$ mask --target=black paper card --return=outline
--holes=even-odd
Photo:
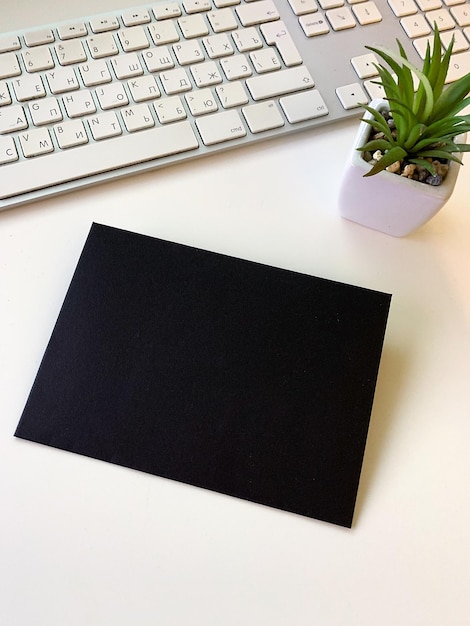
[[[247,261],[96,224],[93,224],[15,435],[19,437],[339,525],[351,526],[389,306],[389,295]]]

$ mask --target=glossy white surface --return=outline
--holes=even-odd
[[[409,237],[396,239],[340,219],[337,209],[338,179],[356,131],[354,123],[268,143],[44,201],[0,214],[0,622],[6,626],[120,626],[135,625],[274,626],[464,626],[470,613],[469,585],[470,469],[470,244],[470,159],[464,167],[450,202],[430,223]],[[211,493],[13,438],[13,434],[92,221],[392,293],[393,298],[353,528],[349,530]],[[113,9],[111,0],[83,0],[78,4],[20,0],[0,3],[0,29],[4,30]]]

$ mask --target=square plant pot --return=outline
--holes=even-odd
[[[361,120],[341,183],[339,197],[339,210],[342,217],[367,227],[398,237],[408,235],[431,219],[444,205],[452,194],[460,168],[458,163],[450,162],[447,175],[441,185],[433,186],[385,171],[364,179],[364,175],[372,168],[363,158],[361,152],[356,149],[365,144],[370,134],[370,125]],[[380,111],[388,107],[386,100],[373,100],[370,106]],[[458,137],[460,143],[465,142],[466,134]],[[372,115],[366,111],[364,118],[372,119]]]

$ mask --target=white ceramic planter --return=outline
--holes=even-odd
[[[402,177],[385,171],[373,176],[364,178],[364,174],[372,167],[362,157],[357,148],[367,141],[370,131],[370,125],[361,121],[341,184],[339,198],[339,209],[342,217],[375,230],[399,237],[409,234],[430,220],[444,205],[453,192],[460,167],[458,163],[450,162],[448,174],[440,186],[432,186]],[[380,109],[388,107],[386,100],[373,100],[370,106]],[[460,143],[465,142],[465,135],[458,138]],[[367,112],[364,117],[372,118]]]

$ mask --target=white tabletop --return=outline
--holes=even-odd
[[[6,211],[0,216],[0,623],[6,626],[250,625],[289,626],[462,626],[469,623],[470,435],[470,174],[463,167],[454,194],[444,210],[430,223],[408,238],[396,239],[342,220],[337,213],[338,182],[355,129],[355,123],[344,124],[231,152]],[[92,221],[394,294],[393,298],[368,439],[353,528],[349,530],[16,439],[12,437]],[[14,1],[0,4],[1,31],[117,8],[112,0],[82,0],[76,3]]]

